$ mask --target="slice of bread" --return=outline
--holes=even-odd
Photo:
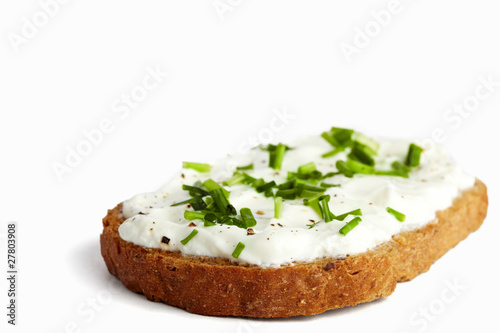
[[[437,212],[436,220],[419,229],[396,234],[390,242],[384,243],[372,250],[340,259],[323,258],[310,262],[301,262],[276,268],[261,268],[257,266],[239,264],[223,258],[184,255],[179,252],[171,252],[159,249],[142,247],[123,240],[119,235],[118,228],[124,220],[121,204],[109,211],[103,222],[104,229],[101,235],[101,252],[110,273],[116,276],[128,289],[145,295],[149,300],[164,302],[197,314],[225,316],[272,317],[287,317],[301,315],[313,315],[332,309],[350,306],[388,296],[393,292],[398,281],[407,281],[428,270],[435,261],[474,231],[478,229],[486,216],[488,201],[486,186],[477,179],[475,185],[461,194],[447,210]]]

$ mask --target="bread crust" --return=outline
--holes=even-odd
[[[348,256],[342,259],[321,258],[312,262],[284,265],[278,268],[261,268],[257,266],[240,264],[221,258],[186,255],[180,253],[139,246],[121,239],[117,229],[124,220],[121,204],[109,211],[103,222],[103,231],[100,237],[101,252],[109,272],[118,278],[131,291],[144,294],[149,300],[163,302],[197,314],[225,316],[270,317],[288,317],[300,315],[313,315],[332,309],[355,305],[388,296],[393,292],[398,281],[407,281],[428,270],[433,263],[472,232],[478,229],[486,216],[488,201],[486,186],[477,179],[475,185],[455,199],[453,205],[446,210],[437,212],[436,220],[417,230],[396,234],[392,240],[364,253]]]

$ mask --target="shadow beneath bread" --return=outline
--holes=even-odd
[[[71,255],[74,264],[72,266],[73,271],[80,281],[81,285],[90,289],[94,290],[96,295],[106,293],[111,294],[114,299],[124,304],[129,305],[150,311],[172,311],[189,314],[184,310],[162,303],[149,301],[143,294],[130,291],[116,277],[109,273],[100,251],[100,244],[99,239],[83,242],[77,246]]]
[[[247,318],[251,320],[271,322],[278,322],[287,321],[285,322],[295,321],[299,322],[316,320],[323,319],[330,317],[346,316],[350,316],[359,311],[369,311],[368,307],[378,306],[386,300],[385,298],[381,299],[377,299],[371,302],[358,304],[354,306],[350,306],[342,308],[328,310],[322,313],[314,315],[308,316],[298,316],[286,318],[263,318],[265,319],[257,318]]]
[[[86,285],[92,288],[104,288],[108,282],[109,284],[110,277],[115,280],[117,280],[108,271],[100,252],[100,246],[99,239],[95,239],[95,240],[84,242],[74,248],[75,249],[72,255],[74,264],[73,267],[77,277],[81,280],[82,285]]]

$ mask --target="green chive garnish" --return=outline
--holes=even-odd
[[[217,188],[211,191],[210,190],[210,194],[214,200],[215,203],[220,212],[224,214],[231,215],[235,215],[235,210],[234,208],[229,202],[225,196],[222,188]]]
[[[269,166],[274,169],[277,170],[281,170],[281,166],[283,161],[284,155],[287,148],[287,146],[281,143],[279,143],[274,151],[270,151],[270,162]]]
[[[279,190],[276,192],[276,196],[279,196],[283,198],[283,199],[292,200],[296,198],[297,193],[297,189],[293,188],[289,189]]]
[[[345,150],[347,148],[344,146],[339,146],[333,150],[322,155],[320,155],[324,158],[332,157],[332,156],[336,155],[341,152]]]
[[[323,196],[322,193],[319,193],[312,197],[303,199],[303,202],[305,206],[309,206],[317,213],[320,218],[324,216],[323,215],[321,207],[319,203],[319,202]]]
[[[339,230],[339,233],[345,236],[348,233],[353,229],[362,221],[360,217],[356,217],[354,218]]]
[[[272,187],[276,187],[276,185],[275,181],[272,181],[261,185],[255,188],[258,193],[264,192],[268,190],[274,188]]]
[[[293,180],[291,180],[284,183],[278,185],[278,189],[281,190],[291,189],[294,188],[295,184],[295,181]]]
[[[204,226],[207,227],[211,226],[215,226],[217,221],[217,217],[214,213],[210,212],[206,214],[204,218]]]
[[[362,163],[370,166],[374,166],[375,162],[372,156],[374,153],[370,148],[364,145],[357,142],[354,142],[354,146],[352,148],[351,153],[347,156],[350,158],[358,161]]]
[[[357,142],[362,144],[370,150],[372,155],[376,155],[380,146],[377,142],[361,133],[357,132],[355,132],[353,136],[353,139]]]
[[[362,213],[361,209],[357,209],[340,215],[335,216],[334,219],[342,221],[349,215],[356,215],[361,216],[362,214]]]
[[[337,127],[332,127],[330,131],[339,144],[344,145],[348,144],[351,140],[355,130]]]
[[[403,163],[399,161],[394,161],[391,165],[394,170],[402,170],[406,172],[410,172],[411,170],[412,169]]]
[[[232,254],[232,257],[237,258],[238,258],[241,253],[245,247],[245,246],[246,245],[241,242],[239,242],[235,248],[235,249]]]
[[[228,186],[232,186],[243,182],[247,179],[246,178],[243,174],[239,173],[235,173],[231,178],[224,181],[223,180],[223,185]]]
[[[323,132],[321,135],[321,137],[322,137],[333,146],[335,147],[340,146],[339,142],[337,142],[337,141],[331,134],[327,132]]]
[[[235,169],[239,170],[252,170],[254,169],[254,165],[252,162],[251,164],[244,166],[240,166]]]
[[[182,245],[186,245],[193,237],[197,235],[198,231],[197,229],[194,229],[187,237],[180,241]]]
[[[221,189],[224,194],[225,198],[229,198],[229,196],[230,192],[225,189],[213,180],[209,178],[204,183],[203,181],[203,185],[209,192],[215,189]]]
[[[184,210],[184,218],[187,220],[191,221],[197,219],[203,220],[205,217],[205,213],[200,212],[190,211],[186,210],[185,212]]]
[[[250,209],[248,208],[241,208],[240,211],[241,217],[245,228],[249,228],[255,226],[257,223]]]
[[[392,214],[398,221],[403,222],[405,221],[405,214],[399,212],[389,207],[386,208],[386,209],[388,213]]]
[[[334,216],[331,212],[328,203],[330,199],[330,195],[325,195],[327,196],[323,196],[321,200],[320,199],[322,216],[325,222],[330,222],[333,220]]]
[[[201,197],[193,197],[189,202],[193,209],[196,210],[201,210],[207,208],[207,204],[203,200]]]
[[[412,143],[409,147],[408,153],[405,162],[405,164],[410,167],[415,167],[419,166],[420,162],[420,157],[423,150],[424,149]]]
[[[191,200],[192,199],[188,199],[188,200],[183,201],[172,204],[171,207],[173,207],[177,206],[190,204]]]
[[[336,162],[336,166],[339,172],[343,174],[345,176],[351,178],[353,177],[354,173],[347,165],[345,161],[342,161],[340,160]]]
[[[189,194],[193,197],[197,196],[199,197],[203,197],[208,195],[209,193],[199,187],[193,186],[191,186],[183,184],[182,187],[183,190],[189,191]]]
[[[203,163],[187,162],[184,161],[183,164],[183,168],[188,168],[193,169],[199,172],[208,172],[211,170],[211,166],[208,164]]]
[[[321,181],[320,186],[326,188],[336,187],[340,187],[342,185],[338,184],[331,184],[323,182],[322,183]]]
[[[283,198],[278,196],[274,198],[274,216],[276,219],[280,219],[282,217],[283,207]]]
[[[373,167],[363,163],[353,160],[346,160],[346,165],[351,171],[355,173],[370,174],[374,174],[375,171]]]
[[[398,170],[376,170],[374,171],[374,175],[391,176],[406,178],[409,178],[409,175],[407,171],[400,169]]]
[[[314,162],[310,162],[308,163],[298,167],[298,173],[302,175],[308,174],[316,170],[316,166]]]

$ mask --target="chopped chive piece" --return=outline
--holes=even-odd
[[[391,165],[391,166],[393,169],[394,170],[402,170],[406,172],[410,172],[411,170],[412,169],[405,164],[399,161],[394,161]]]
[[[366,146],[359,143],[355,142],[350,154],[349,153],[348,157],[354,160],[356,160],[362,163],[370,166],[374,166],[375,162],[372,156],[373,155],[374,155],[372,151]]]
[[[302,175],[308,174],[316,170],[316,166],[314,162],[310,162],[308,163],[298,167],[298,173]]]
[[[408,153],[405,162],[405,164],[410,167],[415,167],[419,166],[421,154],[423,150],[424,149],[412,143],[409,147]]]
[[[322,216],[325,222],[331,222],[335,216],[331,213],[328,203],[330,199],[330,195],[326,195],[321,200],[320,199]]]
[[[240,211],[241,217],[245,228],[249,228],[255,226],[257,223],[250,209],[248,208],[241,208]]]
[[[353,139],[358,142],[362,144],[368,148],[372,151],[372,155],[376,155],[380,146],[377,142],[361,133],[357,132],[355,132],[353,136]]]
[[[409,173],[406,171],[401,169],[399,170],[375,170],[374,174],[376,175],[389,176],[396,176],[405,178],[409,178]]]
[[[277,148],[279,144],[278,145],[270,144],[266,145],[268,146],[263,145],[259,145],[258,148],[265,151],[272,152],[276,151]],[[285,146],[285,150],[289,150],[293,148],[291,148],[286,145],[282,145]]]
[[[344,146],[339,146],[333,150],[322,155],[320,155],[324,158],[332,157],[332,156],[336,155],[341,152],[345,150],[347,148]]]
[[[317,170],[314,170],[307,174],[301,175],[299,173],[298,178],[304,179],[308,179],[309,181],[310,182],[317,183],[318,179],[322,178],[323,176],[321,172]]]
[[[284,183],[278,185],[278,189],[281,190],[290,189],[294,187],[295,183],[295,181],[291,180],[292,181],[288,181]]]
[[[234,217],[227,217],[223,222],[224,224],[229,225],[234,225],[240,228],[246,228],[243,222],[243,221],[240,220]]]
[[[241,242],[239,242],[235,248],[232,254],[232,257],[237,258],[238,258],[245,247],[245,246],[246,245]]]
[[[340,172],[329,172],[327,173],[320,178],[323,179],[324,179],[332,177],[338,174],[340,174]]]
[[[215,222],[211,222],[206,220],[204,220],[204,227],[206,227],[215,226],[216,224]]]
[[[274,198],[274,216],[276,219],[280,219],[282,217],[283,207],[283,198],[278,196]]]
[[[197,212],[191,211],[186,210],[185,212],[184,210],[184,218],[187,220],[191,221],[197,219],[203,220],[204,219],[206,214],[201,212]]]
[[[336,187],[340,187],[342,185],[338,184],[331,184],[323,182],[322,183],[321,181],[320,186],[326,188]]]
[[[254,169],[254,165],[252,162],[251,164],[244,166],[240,166],[235,169],[239,170],[252,170]]]
[[[303,202],[305,206],[309,206],[317,213],[319,217],[322,217],[323,215],[319,202],[323,196],[322,194],[317,194],[316,196],[304,199]]]
[[[285,199],[292,200],[296,198],[297,190],[294,188],[290,189],[279,190],[276,192],[276,196],[279,196]]]
[[[217,217],[214,213],[210,212],[206,214],[204,218],[205,222],[210,222],[215,224],[216,221],[217,223]]]
[[[244,183],[247,184],[253,184],[255,180],[257,179],[251,176],[246,173],[242,173],[242,174],[244,177],[245,178]]]
[[[181,202],[176,203],[171,205],[173,207],[182,205],[189,204],[193,207],[194,210],[199,210],[207,208],[207,204],[203,201],[202,197],[207,196],[208,194],[209,193],[197,187],[190,186],[186,185],[182,185],[183,190],[188,190],[192,198]]]
[[[335,147],[340,146],[339,142],[329,133],[328,132],[324,132],[321,134],[321,138],[322,137],[333,146]]]
[[[345,161],[342,161],[340,160],[336,162],[336,166],[339,172],[345,176],[351,178],[352,178],[354,174],[352,170],[350,170]]]
[[[182,245],[186,245],[193,237],[197,235],[198,231],[197,229],[194,229],[187,237],[180,241]]]
[[[340,145],[350,145],[352,137],[353,133],[354,135],[354,131],[355,130],[336,127],[331,127],[331,132],[333,136],[337,141]]]
[[[256,179],[251,185],[256,188],[265,184],[265,180],[262,178],[258,178],[260,179]]]
[[[368,174],[374,174],[375,171],[373,167],[363,163],[353,160],[347,160],[346,163],[347,167],[355,173]]]
[[[305,182],[299,179],[296,180],[296,185],[295,187],[299,189],[304,189],[316,192],[324,192],[325,190],[325,188],[312,185],[309,182]]]
[[[362,221],[360,217],[356,217],[354,218],[339,230],[339,233],[345,236],[348,233],[354,228]]]
[[[205,202],[209,205],[214,203],[214,201],[212,197],[211,196],[207,196],[205,199]]]
[[[199,172],[208,172],[211,170],[211,166],[208,164],[203,163],[187,162],[183,162],[183,168],[189,169],[187,168],[193,169]]]
[[[398,221],[403,222],[405,221],[405,214],[399,212],[389,207],[386,208],[386,209],[388,213],[392,214]]]
[[[229,202],[225,196],[222,188],[217,188],[209,192],[214,200],[215,203],[220,212],[224,214],[233,215],[235,215],[235,210],[234,208]]]
[[[221,186],[213,180],[209,178],[210,179],[208,179],[202,183],[205,188],[209,191],[211,191],[218,188],[221,188]]]
[[[362,214],[362,213],[361,209],[357,209],[340,215],[335,216],[334,219],[342,221],[349,215],[356,215],[361,216]]]
[[[322,193],[323,192],[314,191],[306,189],[301,189],[299,193],[298,193],[300,197],[304,198],[308,198],[316,196],[318,193]],[[324,189],[323,190],[324,192]]]
[[[228,198],[230,193],[230,192],[225,189],[213,180],[210,178],[203,182],[203,185],[209,192],[215,189],[222,189],[222,193],[223,192],[225,197]]]
[[[193,186],[191,186],[183,184],[182,187],[183,190],[189,191],[189,194],[194,197],[194,196],[203,197],[209,195],[209,193],[199,187]]]
[[[190,204],[191,200],[192,199],[188,199],[188,200],[183,201],[172,204],[171,207],[173,207],[183,205]]]
[[[232,186],[241,183],[246,179],[244,175],[240,173],[235,173],[231,178],[224,181],[223,184],[223,185],[228,186]]]
[[[227,207],[227,214],[232,215],[233,215],[233,216],[237,214],[235,207],[230,204]]]
[[[193,209],[196,210],[201,210],[207,208],[207,204],[205,203],[201,197],[193,197],[189,202]]]
[[[225,215],[219,212],[206,210],[203,210],[200,212],[206,214],[205,217],[206,220],[207,218],[207,214],[213,214],[218,220],[223,218]],[[213,218],[211,217],[209,217],[209,220]]]
[[[276,182],[274,181],[272,181],[261,185],[255,188],[258,193],[264,192],[270,189],[271,189],[276,186]]]
[[[281,170],[281,167],[283,160],[286,149],[287,151],[287,146],[281,143],[279,143],[274,151],[270,151],[270,155],[269,166],[274,169],[277,170]]]
[[[319,202],[321,199],[323,195],[322,193],[317,193],[316,196],[308,198],[305,198],[303,201],[304,205],[308,206],[309,205],[314,202]]]

